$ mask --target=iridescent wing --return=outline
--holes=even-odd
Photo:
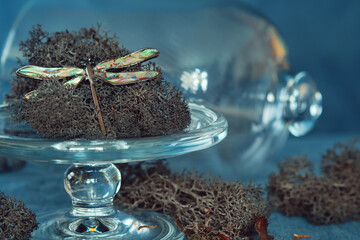
[[[83,69],[71,67],[46,68],[42,67],[34,66],[28,65],[30,66],[26,66],[19,68],[15,73],[20,76],[27,77],[40,80],[50,79],[55,77],[59,79],[73,76],[75,77],[63,84],[70,89],[75,89],[78,85],[85,77],[85,72]],[[29,99],[37,96],[37,91],[35,90],[28,93],[24,96],[25,99]]]
[[[101,78],[113,85],[121,85],[130,84],[139,81],[145,81],[153,79],[157,77],[160,73],[155,71],[139,71],[137,72],[123,72],[117,73],[103,72],[98,74]]]
[[[85,77],[86,76],[78,76],[68,81],[63,84],[66,88],[70,90],[74,90],[78,85]],[[38,93],[37,90],[34,90],[24,95],[24,98],[27,100],[31,98],[32,98],[36,97]]]
[[[31,98],[33,98],[37,96],[37,91],[35,90],[33,91],[32,91],[24,95],[24,98],[27,100]]]
[[[41,80],[50,79],[55,77],[56,78],[62,78],[80,75],[84,75],[85,73],[86,72],[82,69],[73,67],[65,67],[47,68],[29,65],[30,66],[25,66],[18,69],[16,72],[17,75],[30,78]]]
[[[71,90],[74,90],[85,77],[84,75],[79,75],[81,76],[78,76],[64,83],[65,87]]]
[[[122,57],[115,59],[101,62],[95,66],[95,71],[104,71],[108,69],[111,69],[122,68],[134,65],[153,58],[157,57],[160,53],[158,50],[149,48],[145,48],[132,53],[123,57]]]

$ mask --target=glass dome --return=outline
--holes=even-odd
[[[165,79],[181,89],[189,101],[203,104],[225,115],[229,123],[228,137],[223,143],[208,151],[215,151],[220,160],[236,166],[256,165],[281,148],[286,140],[289,132],[295,136],[301,136],[310,131],[322,111],[322,98],[310,76],[304,71],[293,76],[289,75],[290,65],[287,59],[288,51],[276,28],[257,12],[237,1],[222,0],[144,1],[73,1],[66,0],[62,1],[28,1],[21,10],[8,35],[1,59],[1,99],[8,90],[12,69],[18,67],[17,58],[22,58],[18,48],[19,42],[26,39],[29,31],[36,24],[43,24],[43,29],[48,31],[77,30],[83,27],[89,27],[101,23],[103,29],[117,34],[120,44],[133,51],[145,47],[154,47],[162,53],[155,61],[162,67]],[[197,158],[198,154],[191,157]]]

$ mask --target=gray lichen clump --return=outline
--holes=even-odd
[[[288,158],[279,165],[280,173],[270,175],[268,189],[270,202],[274,208],[289,216],[301,216],[306,218],[311,222],[315,224],[327,224],[344,222],[351,219],[358,220],[360,215],[360,150],[353,144],[337,144],[333,149],[329,149],[322,157],[322,176],[316,176],[313,170],[313,164],[304,156]]]
[[[119,164],[118,167],[127,181],[125,181],[115,200],[115,205],[124,206],[133,209],[149,209],[164,213],[173,217],[180,228],[191,239],[226,239],[219,236],[224,236],[230,239],[240,239],[253,233],[258,214],[269,216],[266,200],[262,197],[263,191],[260,187],[253,184],[245,185],[239,182],[232,182],[222,181],[216,178],[204,177],[195,173],[189,172],[181,174],[171,174],[169,169],[160,161],[153,163],[139,164],[135,165]]]
[[[114,86],[95,76],[94,82],[107,134],[106,136],[101,132],[88,80],[82,81],[74,91],[66,89],[62,83],[68,79],[37,80],[18,76],[14,77],[11,87],[11,94],[6,97],[14,103],[15,119],[27,121],[38,134],[45,138],[62,139],[82,138],[87,139],[102,139],[106,138],[113,139],[170,134],[184,129],[190,124],[190,114],[187,104],[180,91],[166,82],[161,74],[153,80],[125,85]],[[83,28],[76,32],[63,31],[50,34],[42,30],[41,26],[36,26],[30,32],[30,38],[20,44],[20,48],[28,61],[27,65],[32,65],[44,67],[73,67],[84,68],[90,58],[92,67],[102,61],[114,59],[127,55],[131,51],[119,46],[115,36],[110,37],[107,33],[101,34],[99,28],[93,27],[89,29]],[[120,70],[125,72],[138,71],[157,71],[161,73],[161,69],[153,62],[149,62],[128,67]],[[23,95],[35,89],[37,90],[37,96],[27,100],[23,99]]]
[[[16,200],[4,195],[4,193],[0,192],[0,239],[23,240],[27,240],[31,238],[31,232],[38,228],[38,224],[36,220],[35,215],[33,212],[26,208],[25,204],[21,201],[16,201]]]

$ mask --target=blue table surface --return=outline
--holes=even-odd
[[[67,209],[71,204],[70,199],[63,187],[63,174],[68,166],[45,163],[34,163],[30,162],[24,168],[18,171],[3,173],[0,174],[0,190],[7,195],[14,196],[19,200],[23,200],[28,207],[38,214],[53,212],[59,209]],[[228,168],[211,167],[213,159],[208,159],[195,161],[191,158],[192,154],[176,158],[169,161],[170,167],[176,171],[180,171],[184,168],[195,169],[201,172],[209,172],[213,175],[219,175],[228,180],[239,180],[245,182],[253,180],[264,186],[267,182],[269,173],[277,171],[277,163],[285,156],[290,156],[303,154],[307,154],[317,167],[319,166],[322,154],[327,148],[332,147],[335,142],[345,142],[357,134],[341,133],[333,134],[314,134],[301,138],[289,138],[283,149],[277,156],[263,162],[260,167],[248,174],[242,174],[249,171],[245,169],[229,172]],[[279,213],[272,213],[269,219],[269,234],[274,235],[277,240],[293,239],[293,233],[311,235],[309,239],[337,240],[342,239],[355,240],[360,239],[360,222],[351,221],[341,224],[336,224],[325,226],[316,226],[299,217],[286,217]]]

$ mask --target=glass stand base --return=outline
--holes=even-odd
[[[134,211],[129,214],[119,211],[117,211],[114,215],[106,217],[90,217],[76,218],[64,211],[60,211],[55,213],[43,215],[38,217],[38,221],[40,222],[39,229],[33,232],[32,237],[34,239],[44,240],[55,239],[79,240],[86,239],[106,239],[121,240],[125,239],[138,240],[152,240],[169,239],[179,240],[186,239],[185,236],[174,223],[171,218],[165,215],[154,212],[144,211]]]

